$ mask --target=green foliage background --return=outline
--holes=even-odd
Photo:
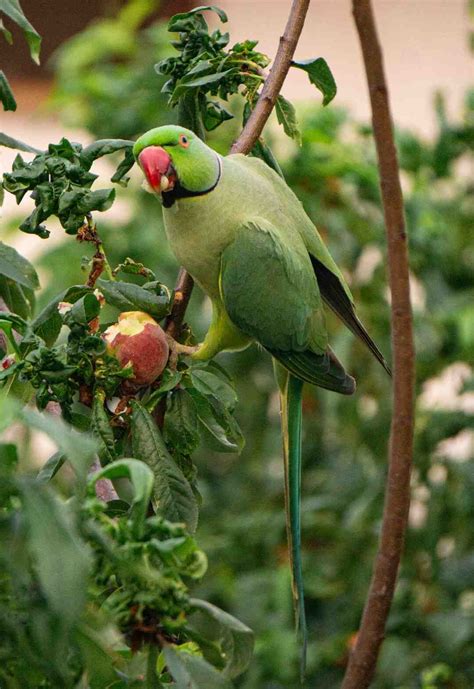
[[[348,332],[330,319],[332,345],[358,383],[357,395],[348,399],[308,387],[304,396],[303,557],[309,631],[308,686],[335,687],[341,679],[349,647],[359,621],[370,576],[382,508],[390,414],[390,384],[378,366]],[[269,357],[255,348],[220,359],[236,380],[239,399],[237,414],[247,442],[241,456],[201,451],[197,458],[199,487],[203,500],[197,537],[209,560],[209,570],[196,594],[230,612],[256,631],[256,651],[249,671],[235,682],[242,689],[294,689],[298,684],[298,648],[295,642],[283,507],[283,471],[280,449],[278,404]],[[405,556],[373,689],[471,688],[474,682],[474,456],[453,461],[438,444],[474,428],[473,409],[463,411],[460,398],[474,388],[472,369],[463,386],[432,410],[419,399],[416,422],[413,519],[407,537]],[[425,141],[413,132],[398,131],[413,275],[416,281],[414,305],[417,355],[417,394],[422,395],[424,383],[457,362],[474,362],[474,246],[472,234],[474,210],[472,181],[461,169],[474,142],[474,93],[469,93],[462,113],[453,121],[448,120],[441,95],[435,101],[439,129],[433,141]],[[390,351],[383,223],[371,131],[335,105],[325,109],[313,102],[300,111],[302,146],[277,144],[284,175],[327,240],[333,256],[349,278],[361,318],[384,353]],[[164,80],[154,72],[153,65],[167,54],[165,31],[157,25],[138,33],[143,16],[137,16],[95,25],[63,47],[57,59],[55,107],[61,108],[65,123],[86,127],[94,137],[130,138],[173,118],[159,90]],[[113,265],[130,256],[151,266],[162,281],[172,285],[177,267],[164,239],[159,203],[133,184],[121,193],[133,209],[131,219],[122,224],[100,219],[99,229]],[[50,277],[39,297],[39,308],[62,289],[85,280],[80,267],[84,248],[69,238],[43,254],[38,267]],[[199,290],[194,292],[187,320],[201,336],[209,315]],[[210,143],[224,153],[236,132],[231,122],[210,136]]]

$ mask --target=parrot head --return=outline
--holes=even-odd
[[[200,196],[213,190],[219,181],[221,170],[220,157],[191,131],[179,126],[170,125],[155,128],[147,132],[136,141],[133,150],[136,159],[145,176],[149,190],[160,196],[165,207],[170,207],[177,198]]]

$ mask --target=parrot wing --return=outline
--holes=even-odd
[[[223,252],[221,265],[220,282],[221,295],[227,312],[232,322],[244,332],[256,340],[293,374],[302,380],[344,394],[351,394],[355,388],[354,382],[328,347],[322,300],[307,251],[297,234],[282,237],[276,228],[264,218],[254,218],[241,225],[234,240]]]

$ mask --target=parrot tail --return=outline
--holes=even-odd
[[[296,622],[297,628],[302,645],[301,656],[301,678],[305,673],[307,649],[307,632],[305,612],[301,551],[301,442],[302,416],[302,397],[303,381],[289,373],[276,364],[278,368],[277,377],[280,387],[281,420],[282,426],[283,449],[285,468],[285,501],[287,532],[292,579],[292,588]]]

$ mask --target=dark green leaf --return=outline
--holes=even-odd
[[[148,508],[149,503],[152,495],[154,479],[152,471],[145,462],[130,458],[125,458],[115,461],[93,474],[89,478],[89,485],[94,486],[97,481],[105,478],[113,480],[119,478],[129,478],[133,487],[134,495],[132,505],[132,513],[136,522],[138,529],[141,530]]]
[[[198,445],[200,438],[198,427],[198,421],[194,403],[185,390],[178,388],[168,397],[164,428],[164,436],[168,445],[178,452],[187,455],[192,454]]]
[[[117,661],[116,655],[104,642],[104,635],[98,630],[86,624],[81,624],[74,635],[84,660],[88,676],[88,684],[91,689],[102,689],[115,685],[117,680],[117,673],[113,663]]]
[[[74,303],[83,296],[88,293],[92,293],[92,288],[82,285],[77,285],[69,288],[53,299],[38,315],[32,323],[33,331],[44,340],[48,346],[51,346],[57,338],[61,329],[63,322],[58,310],[60,302]]]
[[[31,289],[39,289],[39,284],[38,277],[35,270],[31,264],[13,248],[6,245],[0,241],[0,275],[4,275],[14,281]]]
[[[232,689],[229,681],[220,673],[202,658],[186,652],[180,652],[176,649],[168,645],[163,651],[168,669],[175,683],[176,689]]]
[[[125,152],[124,158],[123,159],[118,166],[114,174],[111,178],[111,182],[119,184],[122,186],[126,186],[128,182],[129,178],[125,176],[135,163],[135,158],[133,152],[133,148],[128,148]]]
[[[52,609],[65,626],[70,628],[79,618],[84,607],[88,574],[92,563],[89,551],[78,535],[70,512],[65,504],[61,503],[45,486],[41,486],[36,482],[26,482],[21,483],[30,547],[36,561],[36,567],[42,589]]]
[[[41,43],[41,38],[34,28],[25,16],[18,0],[0,0],[0,12],[4,13],[22,29],[24,33],[29,46],[31,57],[39,65],[39,55]]]
[[[308,75],[311,83],[314,84],[323,95],[323,105],[326,106],[333,100],[337,92],[337,85],[330,69],[326,61],[322,58],[313,59],[298,61],[292,61],[292,66],[305,71]]]
[[[46,462],[38,473],[36,480],[39,483],[48,483],[56,474],[63,465],[66,460],[66,456],[60,452],[56,452]]]
[[[18,108],[15,99],[9,83],[3,71],[0,70],[0,100],[3,105],[3,109],[6,111],[14,111]]]
[[[237,396],[235,390],[228,380],[224,380],[223,378],[208,370],[204,370],[193,366],[190,370],[190,376],[193,386],[200,392],[205,395],[211,395],[215,397],[223,403],[225,407],[231,410],[235,407],[237,400]]]
[[[99,289],[103,294],[107,302],[117,308],[122,312],[127,311],[143,311],[160,320],[170,313],[170,296],[167,291],[158,295],[147,289],[138,285],[132,283],[99,279],[96,284]]]
[[[172,95],[172,102],[176,103],[185,92],[191,89],[195,89],[205,85],[217,83],[226,77],[233,70],[224,70],[226,71],[195,77],[184,77],[178,81]]]
[[[242,673],[248,666],[252,658],[254,643],[254,635],[251,629],[234,617],[206,601],[198,599],[191,599],[191,605],[195,608],[203,613],[217,623],[218,627],[217,633],[225,658],[225,666],[224,673],[227,677],[232,678]]]
[[[183,30],[183,27],[187,27],[186,21],[194,15],[207,10],[213,11],[218,14],[220,20],[225,24],[228,20],[227,15],[223,10],[216,6],[199,6],[188,12],[175,14],[170,20],[168,24],[168,31],[173,32],[179,32]]]
[[[16,445],[12,443],[0,443],[0,472],[4,477],[6,473],[7,474],[11,474],[16,469],[18,462],[18,454]]]
[[[78,299],[64,317],[67,324],[75,323],[83,325],[86,325],[98,316],[100,312],[100,303],[96,296],[92,293],[88,292]]]
[[[185,522],[190,532],[194,532],[197,526],[198,512],[197,502],[189,483],[169,453],[159,430],[151,416],[141,404],[135,401],[132,404],[132,419],[131,423],[133,451],[135,456],[148,464],[151,468],[155,477],[154,498],[157,510],[168,520],[176,522]]]
[[[116,459],[115,442],[113,430],[109,422],[109,418],[104,407],[105,398],[105,394],[103,390],[97,389],[95,393],[92,409],[92,417],[91,426],[93,431],[99,442],[99,448],[98,453],[100,458],[104,464],[108,464]]]
[[[28,319],[31,315],[31,299],[33,292],[4,276],[0,275],[0,296],[4,301],[11,312],[17,314],[23,318]]]
[[[188,392],[194,402],[198,418],[201,424],[204,439],[210,448],[221,452],[241,452],[244,445],[244,440],[241,432],[236,422],[226,408],[215,399],[210,399],[195,389],[188,387]]]
[[[129,140],[119,139],[102,139],[94,142],[83,149],[80,155],[83,166],[88,169],[96,159],[123,149],[132,149],[134,142]]]
[[[295,109],[292,103],[287,100],[280,94],[277,99],[275,107],[278,122],[282,125],[286,135],[293,139],[299,144],[301,144],[301,135],[298,124]]]

